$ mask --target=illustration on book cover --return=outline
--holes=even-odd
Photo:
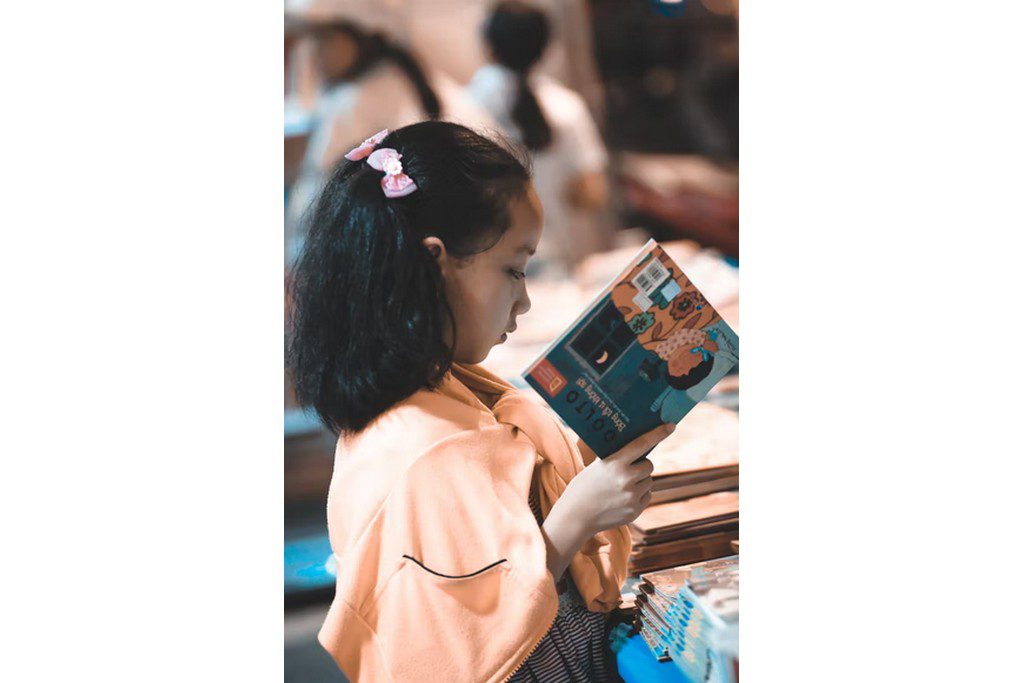
[[[524,374],[527,382],[536,389],[600,457],[608,454],[661,422],[679,422],[738,361],[738,337],[662,248],[652,241],[642,250],[640,259],[612,284],[592,309]]]

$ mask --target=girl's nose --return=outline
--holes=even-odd
[[[520,315],[524,314],[530,310],[531,306],[531,301],[526,288],[524,285],[522,294],[517,303],[517,307]]]

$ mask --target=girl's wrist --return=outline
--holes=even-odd
[[[544,535],[548,553],[548,567],[555,581],[559,580],[575,554],[593,534],[578,514],[575,514],[569,501],[563,496],[557,500],[542,524],[542,534]]]
[[[594,535],[595,531],[590,530],[589,525],[586,523],[585,516],[580,514],[571,504],[569,500],[560,498],[552,509],[552,513],[556,512],[555,508],[558,508],[556,515],[560,518],[559,523],[565,527],[569,535],[577,546],[581,546],[589,538]],[[563,505],[559,506],[559,502],[566,501]]]

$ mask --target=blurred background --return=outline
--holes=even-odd
[[[738,0],[541,0],[498,2],[491,0],[286,0],[284,8],[284,277],[303,242],[305,212],[327,174],[346,151],[379,130],[436,117],[500,133],[527,145],[534,160],[535,180],[546,214],[544,237],[529,269],[532,310],[520,318],[517,333],[495,348],[483,365],[521,387],[527,387],[518,374],[570,323],[650,236],[658,240],[738,333]],[[660,514],[636,520],[626,602],[641,596],[639,574],[735,553],[738,548],[738,373],[728,376],[653,455]],[[335,568],[327,538],[325,508],[336,438],[296,404],[286,377],[284,398],[285,556],[285,680],[312,682],[346,680],[314,638],[332,598]],[[665,534],[665,523],[678,507],[679,525],[693,523],[714,532],[703,536]],[[665,666],[670,658],[653,646],[635,655]],[[705,499],[714,497],[714,525],[699,517]],[[624,663],[620,653],[620,673],[637,662]]]

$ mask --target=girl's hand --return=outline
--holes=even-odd
[[[655,446],[675,430],[675,424],[662,425],[639,437],[615,453],[603,459],[596,459],[568,483],[566,490],[556,503],[568,506],[566,514],[581,524],[588,538],[601,531],[632,522],[647,506],[650,499],[653,465],[645,456]]]

